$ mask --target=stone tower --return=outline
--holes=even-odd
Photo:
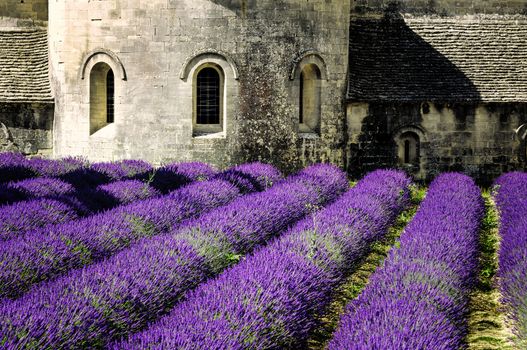
[[[126,0],[98,1],[58,0],[49,3],[49,38],[52,84],[55,95],[55,152],[56,156],[77,154],[96,159],[142,158],[157,163],[172,160],[204,160],[220,166],[250,160],[268,160],[291,170],[305,163],[322,160],[343,164],[344,122],[350,3],[343,0],[149,0]]]

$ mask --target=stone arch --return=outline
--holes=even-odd
[[[320,71],[320,79],[326,80],[328,75],[327,66],[322,56],[318,51],[310,49],[302,52],[295,57],[292,62],[290,69],[289,80],[295,80],[300,78],[300,75],[306,65],[312,64],[317,66]]]
[[[298,131],[301,133],[316,134],[320,134],[323,96],[322,98],[323,82],[327,76],[327,68],[325,62],[318,52],[312,50],[308,50],[301,53],[293,60],[291,69],[289,79],[293,81],[293,95],[296,100],[298,108]]]
[[[397,148],[396,152],[398,161],[398,164],[408,168],[415,173],[421,169],[422,161],[424,154],[424,150],[422,145],[426,140],[426,132],[422,127],[411,125],[400,128],[393,133],[393,139]]]
[[[239,80],[239,73],[237,65],[235,61],[227,54],[221,51],[215,50],[206,50],[198,52],[187,58],[181,69],[179,76],[181,80],[187,80],[192,70],[204,62],[225,62],[231,69],[234,80]],[[219,64],[220,66],[224,66],[224,64]]]
[[[115,75],[117,77],[121,80],[126,81],[127,77],[125,69],[122,63],[116,54],[109,50],[102,48],[98,48],[91,51],[84,56],[81,68],[80,75],[80,79],[83,80],[86,78],[86,72],[91,72],[92,68],[98,63],[103,62],[107,64],[111,68]]]
[[[218,51],[207,50],[199,53],[187,59],[180,72],[180,79],[188,85],[192,103],[192,133],[193,137],[225,137],[228,119],[233,110],[237,96],[237,88],[238,70],[234,61],[229,57]],[[212,123],[206,124],[198,121],[198,99],[199,87],[198,76],[201,71],[207,68],[212,68],[218,72],[219,78],[219,124]]]
[[[517,136],[520,141],[525,141],[527,137],[527,124],[521,124],[515,131],[515,132]]]
[[[101,48],[98,48],[89,52],[84,56],[79,75],[80,79],[86,82],[81,85],[81,93],[84,97],[83,101],[87,104],[88,108],[89,134],[107,137],[113,133],[109,131],[115,130],[114,122],[119,120],[119,110],[120,100],[123,89],[122,82],[127,80],[126,71],[122,63],[116,54],[109,50]],[[97,133],[101,129],[107,130],[109,132]]]

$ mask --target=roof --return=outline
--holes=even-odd
[[[442,101],[527,102],[527,16],[473,16],[441,18],[437,17],[405,17],[396,15],[391,18],[354,18],[351,22],[350,29],[348,99],[362,101]]]
[[[52,102],[53,100],[48,72],[48,55],[47,32],[45,29],[35,28],[0,28],[0,102]]]

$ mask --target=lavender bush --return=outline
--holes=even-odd
[[[97,208],[106,209],[134,202],[135,201],[156,197],[160,195],[160,192],[148,184],[138,180],[121,180],[98,186],[90,195],[93,199],[92,200]]]
[[[244,196],[225,207],[219,208],[190,222],[183,228],[168,234],[144,240],[100,263],[71,273],[53,282],[40,286],[17,300],[5,302],[0,308],[0,312],[4,318],[0,327],[0,334],[4,335],[4,345],[7,349],[31,346],[57,349],[77,347],[91,348],[101,347],[109,340],[137,330],[162,314],[182,296],[185,291],[195,286],[220,268],[236,262],[237,256],[245,253],[283,230],[310,211],[311,206],[321,204],[330,197],[329,193],[339,194],[347,188],[346,175],[337,169],[329,166],[315,166],[307,171],[282,182],[261,193]],[[324,186],[320,186],[322,173],[325,177]]]
[[[40,198],[51,198],[65,196],[70,196],[75,194],[75,188],[70,184],[57,178],[43,177],[31,178],[15,182],[11,182],[6,184],[0,184],[0,204],[11,204],[18,201]]]
[[[518,338],[521,347],[525,347],[527,343],[527,219],[527,172],[512,172],[501,176],[495,183],[497,190],[495,197],[496,203],[500,212],[500,231],[501,239],[499,253],[499,268],[498,273],[500,282],[499,287],[501,291],[503,301],[507,308],[508,313],[513,322],[513,329]]]
[[[7,185],[8,189],[18,191],[24,194],[25,199],[32,199],[44,197],[52,197],[57,196],[72,195],[75,193],[75,189],[72,185],[57,178],[47,177],[26,179],[21,181],[8,183]]]
[[[84,159],[76,157],[67,157],[56,160],[50,159],[38,158],[29,159],[29,168],[33,170],[38,176],[49,177],[59,177],[66,174],[77,170],[82,169],[88,166],[88,162]]]
[[[5,183],[11,181],[15,181],[20,180],[31,177],[36,176],[35,172],[30,168],[29,160],[20,153],[9,152],[0,153],[0,183]]]
[[[478,230],[484,211],[483,201],[478,188],[471,178],[461,174],[449,173],[441,175],[433,181],[426,196],[414,218],[402,234],[399,248],[392,249],[384,264],[371,276],[368,284],[358,298],[351,302],[328,349],[341,349],[463,349],[467,326],[465,320],[469,294],[476,281],[478,262]]]
[[[150,176],[148,175],[153,172],[153,168],[148,162],[140,160],[121,160],[123,161],[109,162],[101,162],[92,164],[90,168],[109,177],[112,181],[127,179],[146,179]]]
[[[48,199],[38,199],[21,202],[6,206],[0,206],[0,241],[8,240],[18,236],[22,232],[31,230],[51,224],[57,224],[73,220],[78,218],[76,211],[73,207],[65,203],[56,200]]]
[[[137,202],[123,206],[86,218],[31,231],[18,238],[7,241],[0,245],[0,298],[14,298],[19,296],[35,283],[53,278],[73,268],[80,267],[109,256],[133,243],[143,237],[156,235],[174,228],[184,220],[196,216],[216,207],[227,204],[239,195],[238,189],[230,183],[222,180],[210,180],[189,185],[162,197]],[[265,179],[260,181],[278,181],[281,176],[276,169],[261,165],[261,177]]]
[[[326,209],[300,222],[285,235],[270,245],[260,250],[217,278],[201,286],[193,292],[166,317],[145,331],[134,336],[128,342],[113,344],[112,349],[266,349],[299,348],[315,324],[315,315],[323,310],[330,299],[331,292],[343,277],[345,272],[367,252],[369,244],[383,235],[396,216],[409,202],[409,178],[401,172],[389,171],[376,171],[367,176],[338,200]],[[328,181],[322,193],[333,193]]]
[[[155,170],[152,180],[150,184],[154,189],[164,194],[175,189],[176,187],[190,183],[189,178],[193,181],[202,181],[208,179],[217,174],[217,171],[208,164],[199,162],[190,162],[188,163],[172,163],[159,168]],[[282,175],[278,174],[279,178]]]

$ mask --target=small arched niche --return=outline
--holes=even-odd
[[[299,132],[320,134],[321,97],[321,72],[317,65],[313,64],[306,64],[300,72],[299,87]]]
[[[423,142],[427,143],[426,136],[426,131],[420,127],[416,126],[406,126],[399,129],[393,134],[393,138],[396,148],[395,153],[397,156],[397,163],[404,168],[414,173],[418,173],[424,165],[423,165],[426,150],[422,147]]]
[[[418,135],[414,132],[410,131],[406,131],[399,136],[398,147],[398,158],[400,164],[411,165],[419,165],[420,151],[420,139]]]
[[[109,124],[113,123],[115,119],[115,80],[114,73],[110,66],[104,62],[99,62],[94,65],[90,72],[90,93],[90,135],[96,132]]]

